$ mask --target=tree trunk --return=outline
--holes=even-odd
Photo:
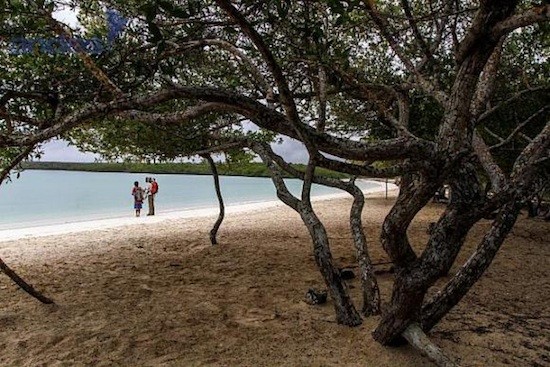
[[[382,226],[381,242],[384,249],[396,266],[401,267],[405,267],[418,258],[409,243],[407,235],[407,231],[408,227],[415,216],[429,201],[440,184],[437,180],[431,180],[422,176],[416,183],[412,174],[407,174],[402,177],[399,194],[396,202],[385,219]]]
[[[414,277],[414,273],[407,269],[402,268],[397,271],[393,287],[391,302],[387,310],[383,311],[382,319],[377,327],[373,332],[373,338],[383,345],[398,345],[403,343],[404,341],[401,335],[410,324],[419,322],[421,308],[426,289],[420,286],[422,282]]]
[[[269,169],[272,181],[276,188],[279,199],[294,210],[299,213],[310,234],[313,243],[315,260],[320,271],[324,279],[334,304],[337,322],[349,326],[356,326],[362,323],[361,317],[355,308],[348,292],[347,287],[341,278],[339,270],[334,266],[328,238],[325,228],[313,210],[310,200],[300,200],[291,194],[286,185],[282,177],[280,168],[276,165],[272,156],[268,145],[255,144],[251,147],[262,159]]]
[[[39,292],[34,289],[33,286],[26,282],[20,277],[10,268],[5,263],[1,258],[0,261],[0,270],[4,272],[7,276],[26,292],[33,297],[45,304],[53,304],[54,302],[53,300],[43,295]]]
[[[212,158],[209,154],[206,154],[201,156],[206,159],[210,166],[212,173],[214,181],[215,189],[217,197],[219,204],[219,215],[213,227],[210,232],[210,240],[212,245],[217,245],[217,233],[223,221],[225,213],[225,208],[221,190],[219,176],[217,168]]]
[[[422,309],[422,326],[424,330],[428,331],[440,321],[463,297],[481,276],[491,263],[514,224],[519,213],[520,205],[514,202],[510,202],[501,209],[491,228],[482,240],[478,248],[452,279],[447,284],[444,289],[435,294],[432,298]]]
[[[380,313],[380,296],[379,289],[371,260],[368,254],[367,243],[362,224],[361,216],[365,201],[364,196],[360,189],[352,183],[348,192],[353,195],[354,199],[350,212],[350,225],[356,251],[356,255],[361,273],[361,279],[363,294],[363,299],[362,312],[364,316],[376,315]]]
[[[337,322],[344,325],[351,326],[359,326],[362,322],[361,316],[356,310],[350,297],[347,288],[340,275],[338,268],[334,265],[327,235],[325,228],[311,208],[302,205],[299,211],[303,221],[308,229],[314,245],[314,254],[316,262],[324,279],[334,303]]]
[[[447,208],[433,228],[426,248],[418,259],[407,266],[397,270],[390,307],[384,315],[379,325],[373,334],[374,338],[383,344],[395,344],[402,341],[401,334],[411,322],[420,322],[420,312],[425,294],[438,278],[446,274],[452,265],[460,249],[469,230],[482,217],[482,210],[478,209],[483,202],[484,196],[476,177],[474,167],[469,164],[465,164],[457,170],[457,174],[453,175],[452,188],[454,193]],[[428,189],[418,188],[417,192],[424,193]]]

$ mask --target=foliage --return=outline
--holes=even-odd
[[[165,174],[183,174],[210,175],[211,171],[209,166],[206,162],[200,163],[158,163],[154,164],[126,162],[124,163],[76,163],[54,162],[25,162],[22,166],[23,169],[32,170],[59,170],[76,171],[99,172],[123,172],[142,173]],[[240,162],[233,162],[230,164],[218,164],[219,175],[232,176],[263,177],[269,177],[269,173],[266,167],[263,163]],[[320,168],[318,168],[316,174],[326,177],[337,178],[345,178],[349,176],[344,174]],[[293,166],[299,170],[304,171],[306,167],[302,164],[294,164]],[[291,177],[289,174],[285,177]]]

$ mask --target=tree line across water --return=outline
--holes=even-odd
[[[58,170],[73,171],[96,172],[118,172],[139,173],[172,174],[212,175],[211,168],[207,162],[191,163],[150,163],[104,162],[84,163],[62,162],[24,162],[21,168],[31,170]],[[220,175],[231,176],[260,177],[270,177],[269,170],[263,163],[249,162],[238,162],[240,163],[222,164],[218,164],[217,168]],[[350,176],[348,175],[317,167],[316,174],[325,177],[342,179]],[[305,171],[306,165],[302,164],[294,164],[291,166],[300,171]],[[293,177],[286,173],[285,177]]]

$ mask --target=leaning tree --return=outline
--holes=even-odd
[[[314,182],[342,188],[355,197],[349,220],[362,273],[365,315],[379,313],[379,298],[360,218],[364,198],[353,182],[332,181],[314,174],[318,166],[358,176],[402,177],[399,195],[382,225],[380,242],[396,268],[392,296],[372,337],[384,345],[396,344],[404,337],[441,365],[453,362],[428,346],[422,330],[428,332],[455,306],[487,269],[518,217],[522,202],[541,178],[549,176],[550,124],[548,120],[548,56],[544,47],[548,39],[549,5],[534,5],[527,1],[318,1],[179,1],[161,0],[136,3],[115,0],[99,1],[74,1],[87,28],[76,33],[51,17],[51,2],[8,2],[12,9],[5,33],[21,32],[28,37],[59,37],[70,40],[70,52],[45,54],[39,49],[15,55],[7,37],[2,42],[3,85],[0,107],[0,147],[3,167],[8,171],[43,142],[79,127],[97,134],[95,142],[108,142],[105,136],[129,128],[128,121],[146,123],[153,127],[143,138],[154,142],[155,131],[172,124],[205,132],[196,149],[212,151],[239,146],[257,153],[267,163],[280,198],[300,214],[310,233],[316,261],[329,290],[339,324],[360,325],[361,319],[333,260],[326,231],[311,205],[310,190]],[[421,254],[414,250],[407,235],[408,226],[444,182],[450,186],[454,195],[434,226]],[[310,158],[304,172],[293,169],[264,142],[234,130],[241,123],[253,123],[261,130],[302,141]],[[73,39],[77,37],[107,36],[101,18],[102,7],[116,8],[128,21],[124,34],[99,54],[91,54]],[[436,281],[450,271],[470,229],[482,218],[495,211],[497,216],[471,256],[442,288],[425,297]],[[283,171],[304,180],[300,198],[291,195],[280,178]],[[204,116],[229,117],[227,126],[217,118],[204,126]],[[482,187],[490,181],[491,195]]]

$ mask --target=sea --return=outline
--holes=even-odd
[[[154,176],[159,184],[159,192],[156,197],[156,213],[217,207],[218,203],[214,188],[213,177],[208,175],[157,174],[137,173],[115,173],[68,171],[27,170],[21,173],[21,177],[0,185],[0,230],[6,230],[103,219],[134,216],[132,191],[133,181],[138,181],[142,187],[146,186],[145,177]],[[275,188],[270,178],[221,176],[221,190],[227,206],[277,200]],[[314,185],[312,189],[312,196],[329,195],[343,191],[323,186]],[[286,179],[287,186],[294,194],[299,195],[302,182],[296,179]],[[377,187],[378,183],[360,181],[361,190]],[[144,213],[148,205],[144,202]]]

